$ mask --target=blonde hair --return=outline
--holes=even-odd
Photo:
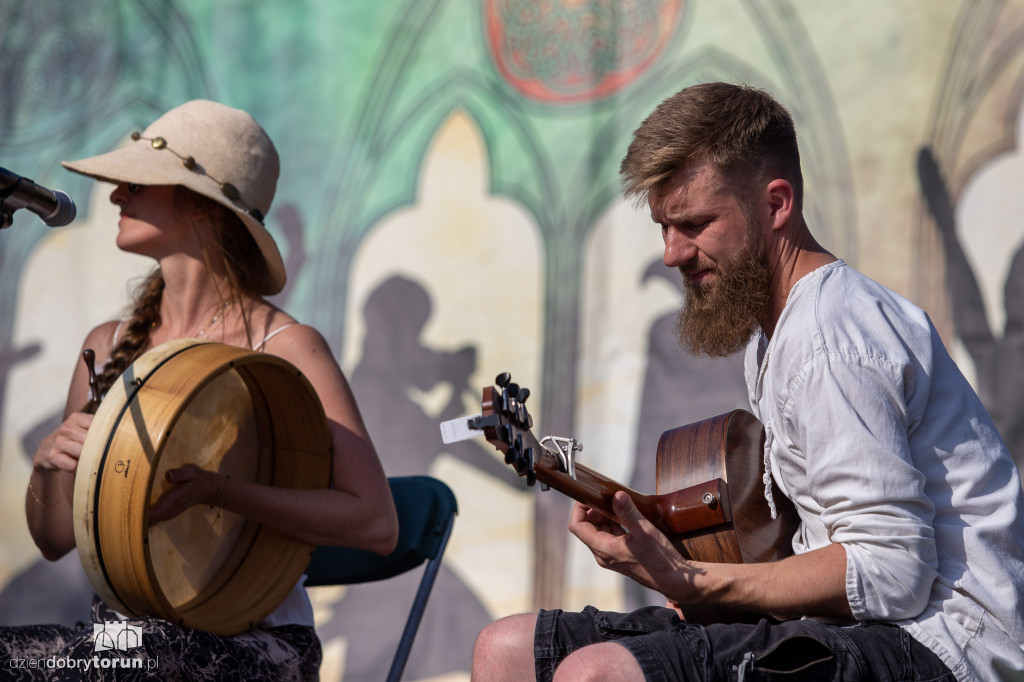
[[[797,210],[802,206],[803,185],[795,128],[789,112],[766,92],[745,86],[717,82],[691,86],[664,100],[636,130],[620,169],[625,195],[639,203],[646,202],[652,192],[659,194],[677,171],[694,161],[706,161],[716,166],[744,196],[752,191],[757,183],[776,177],[789,181],[793,187]]]

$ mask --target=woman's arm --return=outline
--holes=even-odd
[[[190,465],[168,472],[168,481],[177,485],[166,493],[151,509],[150,518],[155,523],[172,517],[193,504],[216,505],[279,529],[312,544],[354,547],[385,554],[395,548],[398,530],[397,516],[385,474],[367,433],[351,390],[323,337],[312,326],[296,325],[274,338],[267,351],[290,361],[310,381],[322,402],[328,421],[333,447],[332,489],[300,490],[279,488],[233,479]]]
[[[75,547],[75,542],[72,513],[75,475],[86,434],[93,419],[92,415],[81,412],[89,397],[88,374],[83,361],[79,360],[75,365],[64,412],[64,421],[56,430],[43,439],[33,456],[33,466],[26,493],[25,509],[30,533],[46,560],[57,560]],[[97,364],[102,364],[109,358],[112,336],[117,322],[108,322],[92,330],[83,344],[83,349],[92,348],[97,354]]]

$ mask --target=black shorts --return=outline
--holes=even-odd
[[[950,670],[929,650],[898,626],[886,624],[831,625],[808,619],[777,623],[696,625],[681,621],[674,610],[660,607],[646,607],[630,613],[603,612],[589,606],[580,613],[567,613],[560,610],[540,611],[535,632],[535,666],[538,681],[550,681],[558,664],[570,653],[589,644],[613,641],[623,646],[636,658],[648,682],[702,682],[714,680],[852,680],[956,682]]]

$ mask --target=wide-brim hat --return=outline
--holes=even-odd
[[[105,182],[147,185],[180,185],[232,209],[247,227],[262,255],[268,272],[258,294],[269,295],[281,291],[286,281],[284,264],[277,246],[264,223],[274,197],[280,166],[278,154],[268,134],[247,112],[208,100],[193,100],[172,109],[159,118],[141,133],[132,133],[129,143],[111,152],[76,161],[64,161],[61,165],[70,170]]]

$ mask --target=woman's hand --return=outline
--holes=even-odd
[[[86,435],[94,417],[82,412],[72,412],[55,431],[42,440],[33,457],[33,468],[40,472],[64,471],[70,473],[76,472],[79,460]]]
[[[93,415],[80,412],[71,412],[57,429],[42,440],[33,456],[33,468],[28,483],[26,494],[26,515],[30,533],[45,558],[53,562],[75,547],[75,540],[72,519],[72,506],[75,477],[87,432],[93,420]]]
[[[207,471],[193,464],[189,464],[166,472],[165,479],[173,485],[150,507],[149,516],[151,525],[165,521],[175,517],[190,507],[199,504],[218,506],[222,503],[227,483],[227,477],[213,472]]]

